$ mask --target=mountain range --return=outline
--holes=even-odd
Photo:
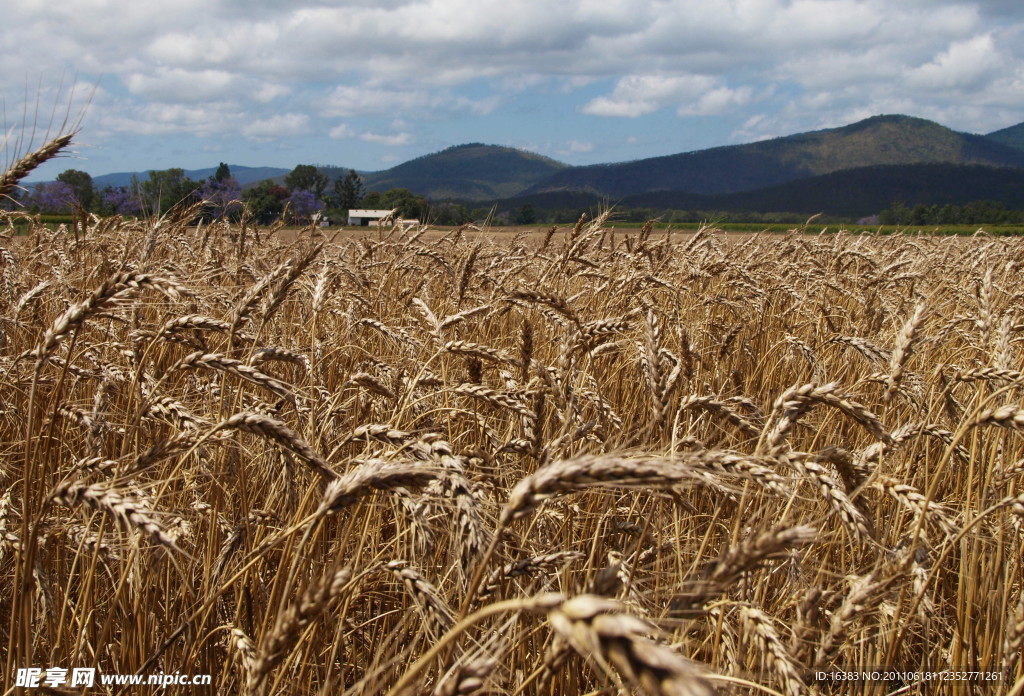
[[[587,206],[606,201],[621,207],[692,210],[739,210],[858,216],[875,213],[897,201],[907,204],[961,204],[981,198],[1000,201],[1008,207],[1024,208],[1024,123],[984,135],[962,133],[928,120],[902,115],[880,115],[845,126],[761,141],[617,163],[573,166],[520,149],[476,143],[456,146],[379,171],[361,172],[366,191],[383,191],[401,186],[434,201],[453,200],[475,207],[495,205],[506,211],[528,203],[538,210]],[[245,186],[270,177],[280,182],[290,169],[231,165],[232,174]],[[96,187],[125,185],[131,182],[132,172],[94,177]],[[347,174],[348,167],[320,167],[332,180]],[[210,177],[216,168],[186,171],[194,181]]]
[[[1015,148],[1024,149],[1024,123],[1013,126],[990,133],[987,137],[992,140]]]
[[[230,165],[231,173],[243,187],[267,179],[271,179],[287,175],[292,170],[275,167],[250,167],[239,165]],[[134,178],[144,182],[148,176],[148,172],[118,172],[93,177],[94,186],[98,189],[113,188],[132,185]],[[185,176],[195,181],[202,181],[214,175],[219,167],[215,166],[201,169],[185,170]]]
[[[1024,167],[1024,150],[980,136],[957,132],[930,121],[903,116],[877,116],[843,127],[793,135],[749,144],[729,146],[617,164],[576,167],[557,173],[527,190],[526,194],[562,189],[587,190],[615,197],[655,191],[683,191],[695,194],[724,194],[775,186],[793,180],[867,166],[937,163]]]

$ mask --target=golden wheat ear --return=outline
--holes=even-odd
[[[39,148],[23,156],[6,169],[0,179],[0,196],[9,195],[17,186],[19,181],[23,180],[29,173],[47,161],[55,157],[70,145],[73,138],[78,132],[74,131],[51,139]]]

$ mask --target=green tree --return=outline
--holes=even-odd
[[[221,162],[218,167],[215,173],[211,178],[216,182],[221,183],[232,176],[229,166],[225,163]]]
[[[271,223],[281,215],[285,203],[291,192],[268,179],[260,182],[242,193],[243,201],[258,223],[265,224]]]
[[[346,176],[335,181],[334,188],[334,193],[339,208],[344,210],[355,208],[358,204],[363,195],[363,180],[354,170],[350,170]]]
[[[89,174],[83,171],[72,169],[68,169],[57,176],[57,180],[70,186],[78,203],[83,209],[87,210],[91,209],[95,199],[95,191],[93,179]]]
[[[907,225],[910,221],[910,209],[901,201],[895,201],[890,208],[883,210],[880,214],[880,223],[887,225]]]
[[[285,178],[284,183],[287,188],[293,191],[298,190],[302,190],[311,192],[318,197],[322,197],[325,190],[329,182],[329,178],[312,165],[297,165]]]
[[[359,203],[359,207],[365,209],[381,209],[382,205],[381,200],[381,194],[376,191],[371,191],[362,197]]]
[[[945,204],[940,210],[937,222],[940,224],[957,224],[960,220],[960,209],[956,206],[949,204]]]
[[[163,214],[179,203],[187,203],[193,198],[199,186],[196,182],[187,177],[183,169],[179,168],[172,168],[167,170],[153,171],[148,171],[148,179],[137,186],[150,214]]]
[[[473,217],[464,205],[449,200],[441,203],[435,204],[430,207],[430,222],[435,225],[448,226],[454,226],[463,224],[472,221]]]
[[[407,189],[403,188],[392,188],[380,196],[380,209],[396,210],[399,217],[410,219],[422,219],[428,211],[428,206],[424,198],[417,196]]]
[[[514,220],[515,224],[522,225],[530,225],[536,223],[537,217],[535,210],[532,204],[528,203],[524,203],[517,212]]]

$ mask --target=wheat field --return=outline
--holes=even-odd
[[[91,219],[55,230],[13,213],[3,218],[0,342],[0,641],[6,686],[20,667],[94,667],[104,674],[211,674],[211,686],[169,686],[161,694],[853,694],[1022,692],[1024,424],[1020,272],[1024,249],[1015,239],[792,234],[730,238],[709,227],[692,234],[617,233],[608,214],[531,239],[490,242],[487,231],[380,228],[364,238],[328,238],[314,227],[292,236],[244,222],[193,226],[194,209],[153,220]],[[978,672],[940,681],[922,675],[941,670]],[[838,674],[877,670],[875,679],[850,681]]]

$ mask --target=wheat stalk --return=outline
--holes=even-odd
[[[311,582],[300,597],[279,614],[271,631],[261,639],[255,657],[248,658],[247,693],[252,694],[264,693],[269,674],[287,658],[303,631],[326,611],[331,602],[342,594],[352,577],[351,569],[341,568],[327,573]]]
[[[84,504],[96,510],[108,513],[124,525],[138,530],[159,544],[183,554],[176,541],[157,520],[154,511],[140,499],[122,492],[108,484],[88,484],[83,481],[67,480],[58,485],[52,492],[50,497],[61,504],[71,507]]]
[[[655,630],[649,624],[626,612],[623,605],[613,600],[589,595],[581,595],[567,600],[548,611],[548,620],[553,630],[563,638],[578,654],[596,662],[606,673],[613,674],[611,667],[628,684],[655,696],[712,696],[714,690],[695,665],[668,648],[647,638]]]
[[[70,145],[73,138],[77,132],[63,134],[51,139],[35,150],[21,157],[8,167],[0,177],[0,197],[9,195],[16,187],[18,183],[26,177],[35,169],[47,161],[55,157]]]

